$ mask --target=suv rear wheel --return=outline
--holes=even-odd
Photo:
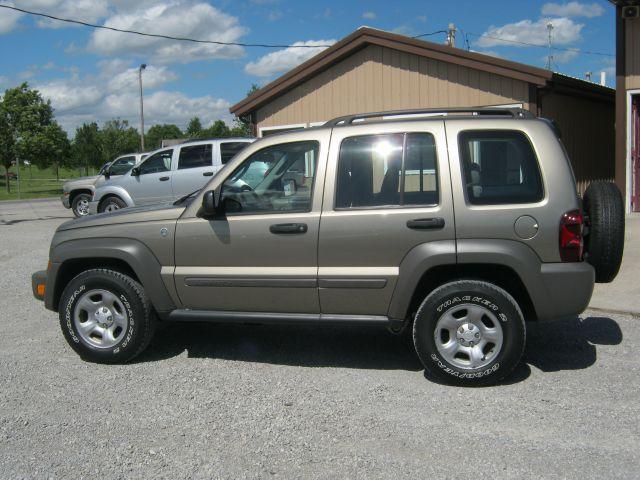
[[[109,269],[95,269],[85,271],[74,278],[66,287],[61,297],[59,312],[61,328],[68,343],[83,359],[99,363],[121,363],[131,360],[145,349],[151,340],[155,329],[156,319],[142,286],[129,276]]]
[[[98,209],[99,213],[112,212],[127,207],[126,203],[123,200],[116,196],[110,196],[101,202]]]
[[[470,280],[462,280],[443,285],[427,296],[420,307],[414,320],[413,337],[415,349],[426,370],[427,375],[441,382],[467,386],[493,384],[506,377],[518,364],[523,354],[525,343],[525,324],[521,310],[512,296],[502,289],[490,283]]]

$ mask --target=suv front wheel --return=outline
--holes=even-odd
[[[155,315],[142,287],[137,281],[122,273],[107,269],[91,269],[83,272],[74,278],[66,287],[61,297],[59,309],[60,324],[65,338],[69,344],[83,359],[99,363],[121,363],[131,360],[147,347],[154,333],[156,321]]]
[[[413,332],[414,345],[428,376],[441,382],[467,386],[494,384],[503,379],[513,371],[521,359],[525,344],[525,324],[521,310],[512,296],[502,289],[488,282],[469,280],[462,280],[443,285],[429,294],[423,302],[415,316]]]
[[[109,196],[99,204],[98,213],[112,212],[127,207],[127,204],[120,198],[116,196]]]

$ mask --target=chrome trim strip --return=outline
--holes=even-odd
[[[318,287],[316,278],[248,278],[244,277],[240,278],[236,277],[187,277],[184,281],[185,285],[191,287],[247,287],[278,288],[314,288]]]

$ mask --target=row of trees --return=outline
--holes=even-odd
[[[49,100],[45,101],[37,90],[30,89],[26,82],[18,87],[6,90],[0,101],[0,163],[5,169],[6,189],[10,191],[9,176],[9,169],[17,160],[27,161],[39,168],[53,168],[58,179],[60,166],[83,169],[87,175],[90,168],[96,168],[120,155],[140,151],[140,133],[125,120],[116,119],[108,121],[100,128],[96,122],[86,123],[76,129],[73,140],[69,140],[66,131],[57,123]],[[218,120],[208,127],[204,127],[199,117],[193,117],[184,131],[174,124],[161,124],[152,126],[145,135],[145,146],[147,151],[159,148],[164,139],[194,139],[251,135],[250,124],[238,119],[232,128],[223,121]]]

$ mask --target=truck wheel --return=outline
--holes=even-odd
[[[101,202],[99,208],[99,213],[112,212],[127,207],[126,203],[123,200],[116,196],[110,196]]]
[[[585,214],[585,223],[588,228],[585,237],[585,258],[595,269],[596,282],[603,283],[611,282],[616,276],[621,265],[624,247],[625,223],[623,202],[621,193],[617,186],[610,182],[591,182],[584,195],[583,206]]]
[[[121,363],[129,361],[142,352],[148,345],[155,331],[156,317],[141,285],[127,275],[108,269],[91,269],[83,272],[74,278],[66,287],[61,297],[59,311],[60,323],[64,336],[72,348],[85,360],[100,363]]]
[[[89,203],[92,197],[90,194],[85,193],[81,193],[74,196],[71,207],[75,217],[80,217],[85,216],[89,214]]]
[[[505,290],[484,281],[462,280],[443,285],[428,295],[421,305],[415,317],[413,333],[414,346],[428,376],[440,382],[465,386],[478,386],[496,383],[511,373],[521,360],[525,344],[525,325],[523,315],[516,301]]]

